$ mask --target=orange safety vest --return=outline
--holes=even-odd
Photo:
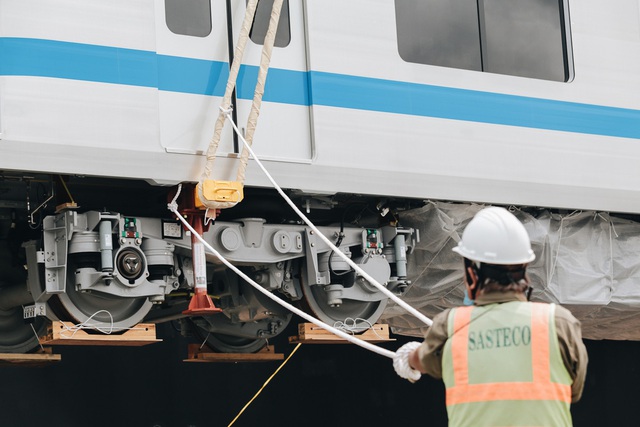
[[[556,427],[572,425],[570,411],[572,380],[561,357],[555,326],[555,305],[513,301],[506,303],[472,307],[462,307],[451,310],[448,319],[448,339],[445,344],[443,356],[443,378],[446,388],[446,401],[450,426],[545,426]]]

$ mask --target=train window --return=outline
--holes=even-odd
[[[165,13],[166,23],[169,29],[176,34],[200,37],[205,37],[209,35],[212,29],[210,0],[165,0]]]
[[[568,81],[570,76],[567,7],[566,0],[395,0],[396,21],[399,53],[402,59],[409,62],[558,81]]]
[[[257,44],[264,44],[265,39],[270,19],[274,0],[259,0],[256,11],[253,24],[250,33],[250,37],[253,42]],[[289,5],[288,0],[284,0],[283,2],[274,45],[276,47],[284,47],[288,46],[291,40],[289,14]]]

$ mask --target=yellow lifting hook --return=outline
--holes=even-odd
[[[233,206],[241,201],[244,197],[243,190],[243,184],[237,181],[203,180],[196,188],[195,204],[197,209],[212,208],[221,208]],[[202,192],[200,196],[198,188],[201,184]]]

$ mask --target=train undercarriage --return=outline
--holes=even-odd
[[[206,256],[206,291],[219,311],[208,314],[187,312],[196,283],[190,234],[166,207],[176,189],[138,182],[79,177],[0,173],[0,352],[28,352],[38,347],[38,339],[50,321],[64,320],[112,333],[123,332],[139,323],[174,321],[185,334],[194,334],[216,352],[255,352],[284,330],[293,317],[290,312],[262,294],[208,252]],[[203,237],[210,245],[263,288],[331,325],[351,319],[356,333],[365,330],[381,316],[388,298],[354,271],[270,190],[247,189],[245,200],[240,205],[223,211],[217,220],[204,226]],[[394,212],[408,207],[405,202],[346,195],[320,197],[291,193],[297,204],[304,208],[320,231],[363,270],[399,296],[408,286],[406,253],[414,247],[419,236],[413,229],[400,227]]]

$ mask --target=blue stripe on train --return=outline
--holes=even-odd
[[[392,113],[507,125],[581,133],[634,138],[640,138],[640,111],[636,110],[535,98],[420,84],[310,71],[310,78],[313,95],[313,104]]]
[[[305,72],[272,68],[269,72],[263,101],[307,106],[318,105],[449,119],[640,139],[640,111],[636,110],[493,93],[313,71]],[[40,76],[157,88],[161,90],[202,95],[223,96],[228,76],[228,63],[163,55],[148,51],[47,40],[19,38],[0,38],[0,75]],[[259,67],[242,66],[238,78],[238,97],[251,100]]]

